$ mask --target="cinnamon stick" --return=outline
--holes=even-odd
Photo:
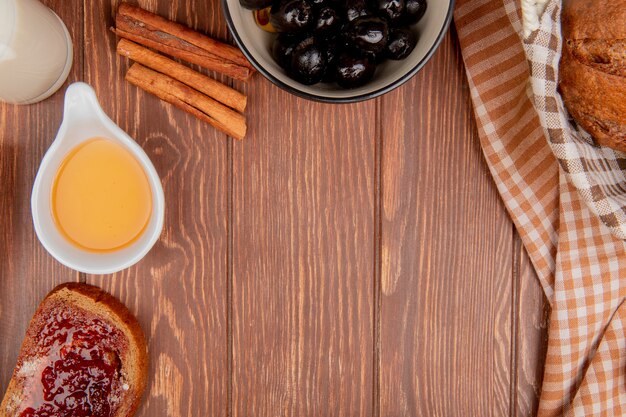
[[[247,81],[254,72],[253,68],[239,49],[211,38],[176,22],[171,21],[133,5],[121,3],[116,16],[116,27],[114,31],[117,35],[167,54],[221,73],[239,80]]]
[[[244,138],[246,131],[246,122],[244,116],[186,85],[168,76],[147,68],[140,64],[136,63],[131,66],[126,75],[126,80],[146,91],[205,121],[230,136],[240,140]]]
[[[235,90],[211,78],[201,74],[177,62],[152,51],[126,39],[121,39],[117,46],[117,53],[154,70],[167,75],[199,91],[231,108],[241,112],[245,110],[247,102],[246,96]]]

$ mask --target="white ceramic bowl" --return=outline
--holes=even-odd
[[[94,91],[90,86],[84,83],[74,83],[66,90],[63,120],[56,137],[42,161],[35,180],[31,198],[31,207],[34,226],[38,238],[47,251],[61,263],[77,271],[94,274],[104,274],[117,272],[130,266],[142,259],[157,241],[163,228],[164,218],[164,194],[159,177],[150,160],[141,147],[111,120],[100,107]],[[83,250],[70,243],[58,230],[52,217],[51,202],[51,192],[55,176],[66,155],[79,144],[94,137],[104,137],[119,143],[132,153],[144,169],[151,187],[152,195],[152,214],[146,229],[140,237],[129,246],[116,251],[104,253],[96,253]]]
[[[228,26],[238,46],[257,70],[276,85],[296,95],[317,101],[337,103],[362,101],[376,97],[388,92],[401,85],[418,72],[430,58],[440,43],[449,26],[453,12],[454,0],[429,0],[426,12],[416,27],[419,34],[419,40],[414,50],[406,59],[399,61],[387,61],[378,66],[375,76],[368,84],[359,88],[347,90],[341,88],[334,84],[320,83],[309,87],[291,79],[271,56],[271,45],[275,35],[264,31],[256,25],[251,11],[240,6],[239,0],[221,0]]]

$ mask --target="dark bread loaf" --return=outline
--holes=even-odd
[[[579,125],[589,132],[600,145],[626,152],[626,0],[564,0],[562,18],[563,51],[559,69],[559,86],[562,97],[569,112]]]
[[[147,381],[147,348],[143,333],[136,319],[118,300],[96,287],[77,283],[59,285],[41,302],[30,323],[11,379],[0,408],[0,417],[30,417],[39,416],[62,417],[70,416],[115,417],[129,417],[134,414],[140,402]]]

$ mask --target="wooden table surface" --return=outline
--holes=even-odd
[[[75,60],[68,82],[83,80],[94,87],[105,111],[147,151],[163,181],[167,209],[163,236],[146,258],[134,267],[112,276],[90,276],[66,269],[46,253],[33,232],[29,202],[32,183],[41,158],[55,136],[62,117],[63,88],[51,98],[34,106],[0,106],[0,392],[7,387],[25,329],[38,303],[56,284],[76,280],[98,285],[121,299],[137,316],[148,338],[150,354],[149,382],[139,416],[385,416],[526,416],[535,414],[546,344],[547,304],[520,241],[500,199],[481,152],[466,78],[454,27],[424,69],[404,86],[378,99],[351,105],[321,105],[291,96],[257,75],[250,83],[234,85],[249,95],[248,137],[240,143],[123,81],[129,63],[114,54],[115,37],[108,31],[117,2],[44,0],[65,21],[74,40]],[[228,35],[218,0],[140,1],[140,5],[223,39]]]

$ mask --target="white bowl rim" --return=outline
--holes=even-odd
[[[227,0],[221,0],[221,4],[228,28],[237,45],[244,55],[250,62],[262,75],[280,88],[299,97],[323,103],[352,103],[370,100],[385,94],[399,87],[405,83],[421,70],[434,54],[448,30],[452,19],[455,2],[457,0],[450,0],[448,9],[446,13],[446,17],[440,31],[431,47],[421,60],[417,62],[415,66],[401,77],[385,86],[374,91],[353,96],[343,97],[331,97],[304,92],[285,83],[273,75],[259,63],[245,45],[235,28],[230,12]]]
[[[43,158],[38,169],[31,194],[31,213],[35,232],[42,246],[60,263],[78,272],[99,275],[115,273],[130,267],[143,259],[159,239],[163,229],[165,209],[164,194],[160,178],[153,164],[141,146],[108,117],[100,105],[95,92],[91,86],[83,82],[74,82],[67,89],[65,93],[64,112],[62,121],[56,136]],[[83,98],[89,105],[88,113],[96,120],[115,134],[111,139],[123,145],[138,161],[146,173],[153,193],[153,211],[150,222],[154,225],[144,232],[143,243],[137,242],[122,250],[127,252],[126,258],[116,263],[110,263],[105,266],[94,266],[84,260],[69,256],[54,244],[46,229],[48,221],[40,210],[40,197],[44,192],[49,191],[43,184],[43,176],[64,139],[69,126],[77,121],[70,119],[68,107],[68,99],[71,95]],[[89,256],[96,256],[107,257],[118,252],[100,254],[81,251]],[[90,138],[85,138],[73,144],[75,146]]]

